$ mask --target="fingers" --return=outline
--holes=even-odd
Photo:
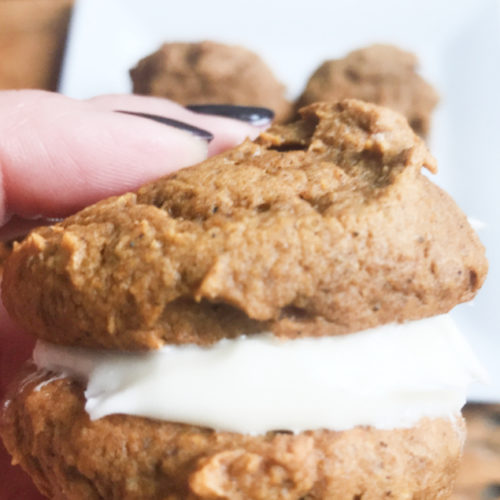
[[[100,110],[124,110],[156,114],[179,120],[209,131],[215,136],[209,147],[209,155],[213,155],[241,143],[246,138],[255,139],[262,129],[270,124],[264,121],[260,127],[253,126],[243,121],[196,113],[166,99],[133,95],[107,95],[90,99],[88,103]]]
[[[0,198],[0,223],[4,223],[8,215],[13,213],[26,217],[32,217],[42,214],[47,217],[63,216],[107,196],[133,189],[150,180],[182,167],[203,160],[207,154],[207,143],[193,134],[146,119],[99,110],[82,102],[72,100],[59,95],[41,92],[20,91],[0,93],[0,163],[3,183]]]

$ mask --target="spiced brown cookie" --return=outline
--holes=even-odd
[[[421,136],[425,136],[429,130],[431,114],[438,101],[437,92],[416,72],[417,60],[415,55],[390,45],[374,45],[351,52],[343,59],[325,61],[311,76],[303,93],[297,101],[297,108],[319,101],[335,101],[346,98],[356,98],[386,106],[403,114],[415,131]]]
[[[354,500],[358,499],[377,500],[384,498],[415,500],[442,500],[449,497],[463,444],[464,430],[462,419],[423,419],[411,428],[390,430],[359,427],[340,432],[322,430],[302,432],[298,434],[274,432],[256,436],[214,431],[205,428],[122,415],[114,415],[91,422],[84,409],[84,398],[81,385],[66,378],[50,381],[50,375],[36,372],[31,368],[20,379],[2,409],[0,432],[16,463],[20,463],[31,475],[42,493],[51,498],[62,498],[66,500],[131,499],[208,500],[218,499],[251,500]]]
[[[8,311],[21,325],[42,339],[62,344],[135,350],[157,348],[164,344],[196,343],[207,345],[219,339],[272,330],[276,336],[290,337],[344,334],[388,323],[413,320],[446,312],[458,303],[472,298],[484,280],[487,268],[484,250],[466,218],[450,197],[420,172],[423,166],[434,172],[435,160],[401,115],[384,108],[352,99],[333,104],[316,104],[302,110],[302,119],[288,126],[275,126],[254,141],[158,180],[133,193],[105,200],[51,227],[39,228],[15,248],[4,273],[3,298]]]
[[[289,115],[291,107],[285,96],[285,88],[276,78],[270,69],[257,54],[243,47],[227,45],[208,41],[197,43],[168,43],[161,46],[157,51],[141,60],[130,72],[133,84],[133,93],[165,97],[184,105],[205,104],[230,104],[267,107],[273,110],[278,121],[282,121]]]

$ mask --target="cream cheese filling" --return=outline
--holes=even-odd
[[[317,429],[344,430],[360,425],[388,429],[414,426],[422,417],[453,418],[465,404],[466,388],[473,381],[486,379],[485,373],[448,314],[418,321],[387,325],[343,336],[281,340],[268,333],[222,340],[209,347],[192,345],[168,346],[153,352],[129,353],[58,346],[38,341],[33,356],[37,367],[82,380],[86,385],[86,410],[93,420],[112,414],[126,414],[209,427],[214,429],[255,435],[274,430],[304,431]]]

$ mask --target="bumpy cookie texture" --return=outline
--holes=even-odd
[[[375,45],[352,52],[342,59],[325,61],[313,74],[309,80],[303,93],[297,102],[297,108],[319,101],[335,101],[347,98],[356,98],[386,106],[403,114],[417,133],[423,137],[428,133],[432,112],[438,101],[437,92],[416,72],[417,60],[415,55],[390,45]]]
[[[15,248],[4,273],[3,296],[8,311],[24,328],[53,343],[136,350],[189,342],[207,345],[221,338],[270,330],[281,337],[317,336],[349,333],[390,322],[411,320],[446,312],[458,303],[473,298],[488,271],[483,246],[454,201],[420,172],[423,165],[434,171],[435,161],[401,115],[377,106],[351,99],[335,104],[317,104],[302,110],[303,119],[289,126],[275,126],[256,140],[145,186],[139,192],[105,200],[52,227],[39,228]]]
[[[192,104],[234,104],[266,107],[274,110],[277,120],[281,121],[289,115],[291,106],[285,97],[285,88],[276,78],[269,68],[258,55],[243,47],[226,45],[209,41],[197,43],[170,43],[162,45],[159,50],[140,61],[130,72],[133,83],[133,93],[165,97],[185,105]]]
[[[83,390],[77,383],[65,378],[48,383],[49,377],[30,368],[13,388],[10,401],[2,405],[0,433],[15,461],[28,471],[41,491],[50,498],[63,498],[67,500],[93,499],[246,500],[323,500],[379,500],[383,498],[433,500],[448,499],[457,469],[464,436],[463,420],[425,419],[410,429],[380,430],[359,427],[343,432],[320,430],[296,434],[272,432],[259,436],[252,436],[222,432],[181,424],[155,421],[131,416],[115,415],[91,422],[85,412]]]

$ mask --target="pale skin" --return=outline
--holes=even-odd
[[[27,228],[46,218],[64,217],[100,199],[135,189],[146,182],[188,165],[194,164],[241,142],[247,137],[254,138],[261,130],[244,122],[213,116],[195,114],[172,102],[162,99],[128,95],[109,95],[81,101],[42,91],[6,91],[0,93],[0,235],[3,240],[25,232]],[[6,387],[23,362],[30,357],[34,341],[32,337],[23,332],[11,321],[0,303],[0,400],[5,393]],[[10,458],[0,441],[0,500],[39,500],[43,499],[21,468],[10,466]],[[115,112],[117,109],[158,115],[181,121],[211,132],[215,138],[209,143],[189,133],[151,120]]]

